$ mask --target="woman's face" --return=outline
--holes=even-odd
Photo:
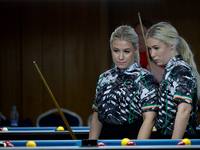
[[[132,43],[127,41],[121,40],[114,40],[111,45],[111,52],[113,60],[116,66],[121,70],[128,68],[128,67],[134,63],[134,56],[137,52],[139,48],[138,46],[136,49],[135,49]]]
[[[169,61],[169,60],[175,56],[174,53],[173,46],[169,46],[164,43],[161,41],[157,39],[153,38],[147,38],[146,43],[147,41],[147,46],[150,52],[151,56],[157,65],[166,65]]]

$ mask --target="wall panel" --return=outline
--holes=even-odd
[[[109,45],[109,39],[110,35],[116,27],[124,24],[128,24],[132,26],[138,21],[138,12],[140,12],[142,19],[147,19],[155,23],[159,21],[170,21],[176,27],[179,32],[188,42],[191,46],[195,54],[195,59],[199,69],[200,63],[198,59],[199,51],[198,52],[200,36],[200,29],[198,28],[200,24],[200,11],[198,7],[200,2],[196,0],[186,1],[188,0],[176,1],[167,0],[153,1],[131,1],[125,0],[121,1],[97,0],[93,1],[85,0],[40,0],[28,1],[24,0],[14,1],[1,0],[0,3],[0,53],[0,110],[8,119],[12,105],[17,105],[20,115],[20,119],[30,118],[34,126],[37,117],[42,113],[55,107],[53,102],[33,63],[34,59],[46,80],[60,107],[68,109],[80,115],[83,119],[84,125],[87,125],[87,119],[92,112],[91,107],[94,97],[97,80],[100,74],[111,67],[111,59]]]
[[[0,96],[0,109],[3,114],[7,117],[9,117],[10,112],[12,108],[12,105],[16,105],[18,108],[21,115],[22,113],[22,104],[21,102],[22,94],[21,65],[21,48],[20,50],[21,37],[20,28],[21,30],[20,23],[20,4],[17,2],[9,3],[9,4],[5,2],[1,2],[0,7],[0,21],[1,19],[0,28],[0,53],[1,51],[0,60],[0,91],[1,89]]]

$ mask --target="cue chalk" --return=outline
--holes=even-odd
[[[97,140],[89,139],[82,139],[82,146],[96,146],[97,144]]]

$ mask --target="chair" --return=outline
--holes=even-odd
[[[0,111],[0,123],[6,120],[6,118]]]
[[[62,118],[59,113],[57,108],[53,109],[52,109],[38,116],[37,120],[36,121],[36,125],[37,127],[52,126],[61,126],[65,127],[66,126]],[[67,121],[70,126],[82,126],[83,124],[82,118],[77,114],[73,112],[66,109],[61,108],[61,110],[63,113]]]
[[[1,115],[1,119],[6,120],[6,118],[2,113]]]
[[[92,119],[93,113],[88,117],[87,124],[89,127]]]

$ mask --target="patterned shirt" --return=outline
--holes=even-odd
[[[130,124],[139,119],[142,119],[142,113],[149,111],[156,111],[158,108],[157,102],[158,102],[157,92],[158,90],[158,84],[156,80],[152,74],[147,70],[141,67],[140,68],[136,62],[128,68],[122,71],[119,70],[116,66],[100,75],[97,85],[95,99],[92,108],[93,110],[98,112],[98,118],[100,122],[105,123],[112,125],[117,125]]]
[[[196,134],[196,130],[197,120],[198,109],[197,88],[195,75],[192,70],[188,63],[187,63],[183,60],[181,55],[177,55],[171,59],[170,60],[165,67],[165,71],[162,79],[160,83],[158,95],[159,95],[159,109],[155,124],[155,126],[162,134],[167,135],[172,135],[173,133],[175,119],[178,107],[178,102],[183,102],[191,104],[192,108],[189,121],[187,125],[186,131],[186,135],[192,135]]]

